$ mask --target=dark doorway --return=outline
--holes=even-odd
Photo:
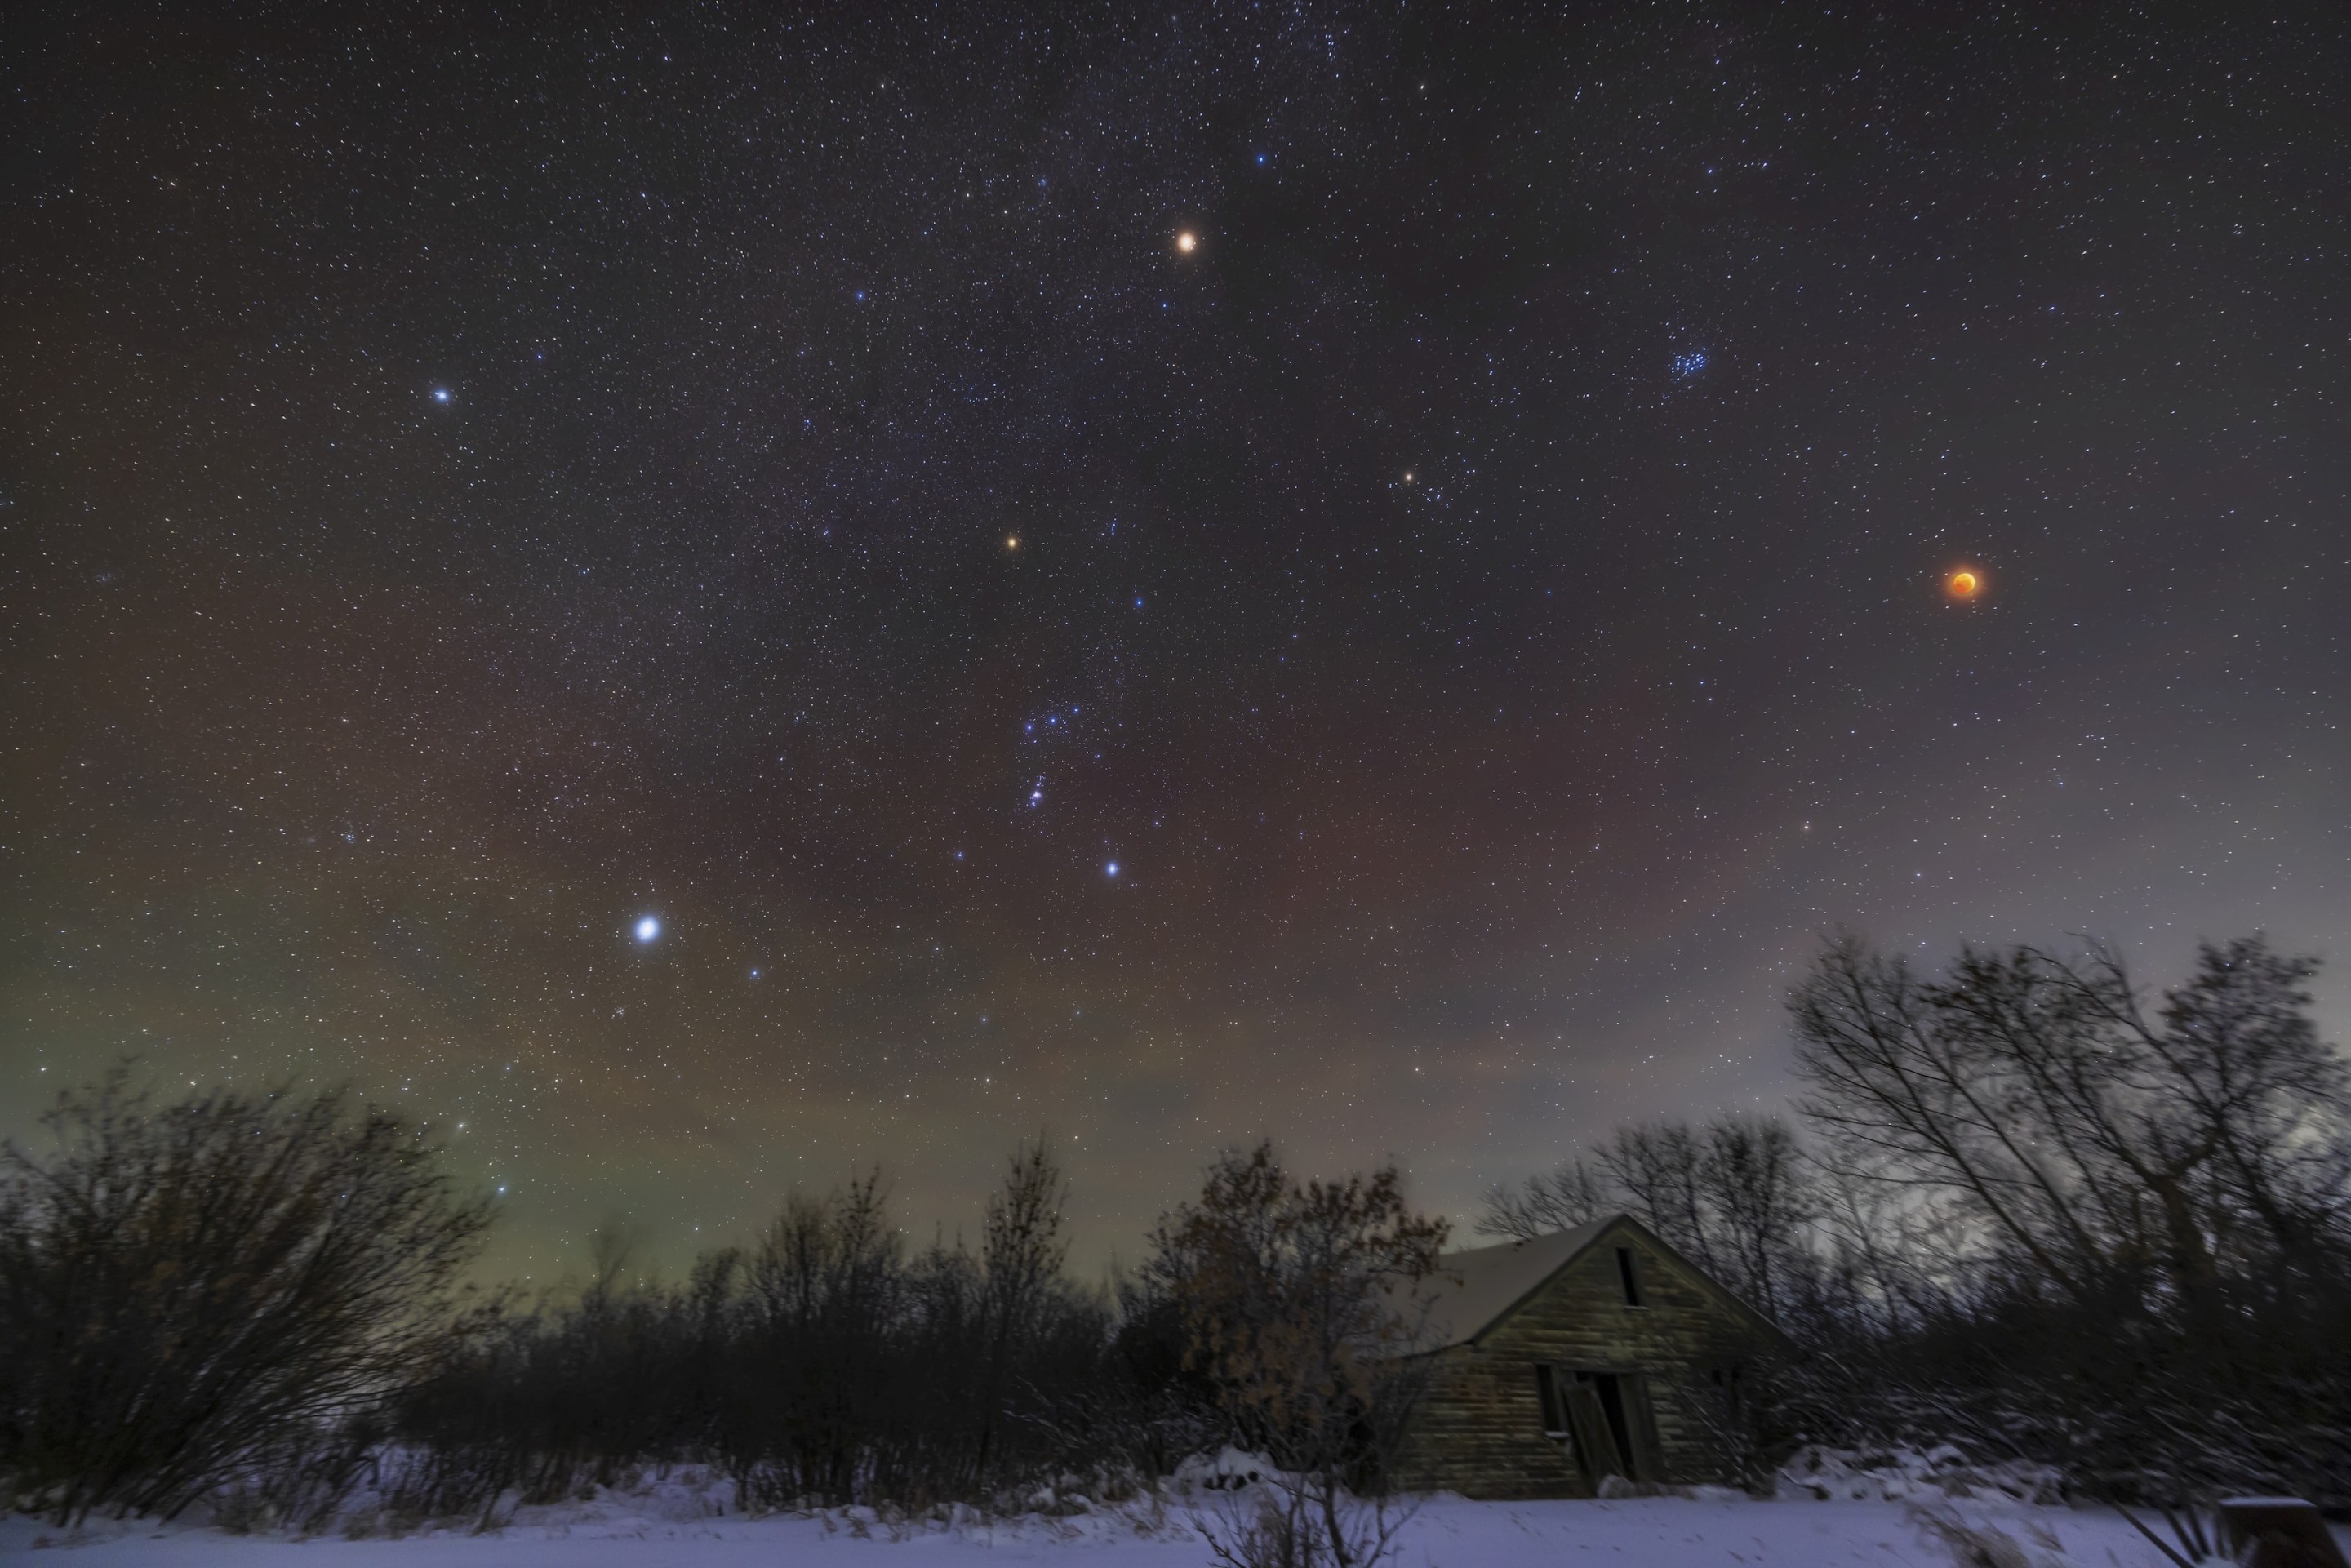
[[[1654,1482],[1665,1479],[1645,1377],[1641,1374],[1576,1370],[1559,1377],[1554,1385],[1579,1464],[1595,1490],[1609,1476],[1620,1476],[1630,1480]]]
[[[1625,1473],[1631,1479],[1648,1479],[1635,1476],[1632,1462],[1635,1448],[1625,1414],[1624,1397],[1619,1375],[1612,1374],[1587,1374],[1594,1386],[1617,1452],[1629,1462]]]

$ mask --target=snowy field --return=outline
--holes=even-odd
[[[0,1522],[0,1560],[197,1568],[252,1563],[296,1568],[992,1568],[1031,1563],[1061,1568],[1196,1568],[1212,1557],[1178,1507],[1151,1513],[1111,1512],[1005,1524],[888,1528],[861,1511],[749,1520],[685,1514],[691,1500],[660,1490],[545,1510],[528,1510],[492,1535],[432,1529],[395,1539],[236,1537],[211,1529],[96,1524],[76,1536],[17,1516]],[[1448,1498],[1430,1500],[1408,1526],[1395,1561],[1400,1568],[1559,1568],[1584,1564],[1652,1565],[1658,1568],[1830,1568],[1846,1564],[1949,1565],[1966,1560],[1928,1521],[1919,1504],[1897,1501],[1699,1500],[1681,1498],[1483,1504]],[[1924,1505],[1947,1520],[2000,1532],[2011,1548],[1975,1560],[2016,1568],[2162,1568],[2163,1557],[2114,1512],[1965,1500]]]

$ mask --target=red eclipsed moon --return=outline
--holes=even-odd
[[[1955,601],[1971,601],[1979,596],[1983,586],[1981,575],[1974,569],[1959,569],[1949,573],[1945,580],[1946,593]]]

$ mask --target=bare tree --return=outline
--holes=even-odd
[[[1719,1279],[1726,1274],[1714,1252],[1715,1227],[1709,1224],[1704,1141],[1684,1122],[1664,1121],[1618,1127],[1610,1142],[1595,1152],[1595,1165],[1635,1217]]]
[[[1733,1116],[1716,1120],[1705,1129],[1699,1160],[1701,1232],[1710,1233],[1704,1248],[1723,1280],[1748,1301],[1776,1320],[1791,1303],[1812,1259],[1804,1232],[1820,1212],[1821,1203],[1792,1132],[1779,1121],[1761,1117]]]
[[[1476,1226],[1481,1232],[1525,1239],[1594,1221],[1609,1213],[1629,1211],[1743,1298],[1775,1316],[1813,1265],[1807,1229],[1818,1215],[1822,1202],[1794,1135],[1783,1124],[1767,1118],[1726,1116],[1699,1128],[1670,1121],[1620,1127],[1590,1158],[1573,1157],[1552,1172],[1490,1191]]]
[[[46,1160],[10,1146],[0,1156],[0,1344],[1,1463],[19,1492],[60,1522],[78,1521],[98,1506],[171,1516],[293,1435],[347,1420],[378,1405],[416,1367],[442,1324],[447,1290],[489,1222],[486,1205],[455,1197],[432,1145],[394,1113],[352,1110],[340,1092],[303,1099],[217,1090],[159,1109],[133,1092],[120,1071],[87,1094],[66,1094],[47,1119],[60,1145]]]
[[[637,1274],[636,1262],[642,1249],[640,1235],[624,1216],[609,1214],[590,1235],[590,1276],[582,1296],[590,1303],[605,1303],[625,1293]]]
[[[2351,1186],[2351,1103],[2341,1057],[2319,1041],[2307,1016],[2309,960],[2279,957],[2257,938],[2200,950],[2198,973],[2149,1019],[2119,958],[2103,947],[2072,957],[2023,946],[2006,953],[1963,952],[1949,980],[1931,984],[1851,940],[1831,946],[1792,1000],[1800,1066],[1813,1087],[1804,1108],[1851,1168],[1917,1194],[1921,1206],[1953,1205],[1974,1224],[1968,1234],[2075,1302],[2210,1312],[2225,1251],[2301,1268],[2339,1252]]]
[[[988,1198],[984,1213],[982,1255],[986,1354],[980,1394],[982,1422],[975,1463],[984,1476],[992,1456],[1013,1370],[1039,1334],[1061,1277],[1069,1246],[1065,1234],[1066,1182],[1042,1134],[1014,1150],[1002,1188]]]
[[[890,1226],[879,1170],[822,1199],[791,1192],[746,1263],[747,1291],[737,1333],[738,1374],[722,1398],[721,1448],[733,1456],[743,1494],[773,1504],[807,1497],[847,1500],[858,1498],[860,1476],[873,1470],[890,1423],[895,1347],[911,1294],[899,1236]]]
[[[1965,951],[1938,980],[1850,939],[1829,945],[1790,1000],[1806,1100],[1829,1175],[1823,1224],[1849,1286],[1842,1350],[1817,1364],[1851,1374],[1813,1388],[1808,1407],[1823,1421],[1859,1420],[1869,1437],[1948,1437],[2055,1462],[2101,1494],[2176,1500],[2200,1489],[2300,1490],[2341,1503],[2351,1444],[2340,1417],[2351,1374],[2351,1089],[2342,1055],[2320,1039],[2310,1018],[2310,959],[2281,956],[2258,937],[2200,947],[2194,975],[2149,1006],[2112,949]]]
[[[1538,1173],[1517,1186],[1499,1185],[1489,1190],[1475,1228],[1479,1233],[1527,1239],[1593,1222],[1617,1207],[1608,1185],[1582,1156],[1566,1161],[1552,1173]]]

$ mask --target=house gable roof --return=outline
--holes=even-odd
[[[1417,1348],[1428,1352],[1479,1342],[1553,1279],[1608,1236],[1625,1231],[1671,1259],[1701,1282],[1728,1311],[1776,1341],[1786,1342],[1782,1331],[1628,1215],[1617,1214],[1566,1231],[1441,1255],[1437,1273],[1422,1282],[1416,1295],[1426,1311],[1426,1332]]]

